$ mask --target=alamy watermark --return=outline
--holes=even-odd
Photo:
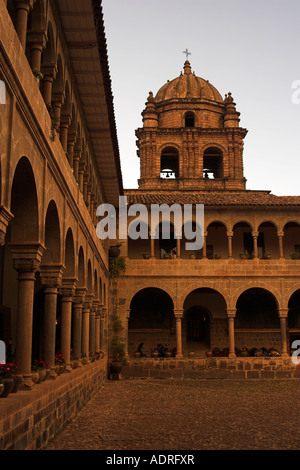
[[[0,364],[5,364],[6,360],[6,347],[5,342],[0,340]]]
[[[112,204],[103,204],[97,207],[96,216],[102,218],[97,225],[96,230],[97,236],[101,239],[124,240],[129,238],[133,240],[142,239],[156,239],[160,238],[167,240],[171,238],[172,232],[175,239],[182,239],[184,235],[184,238],[190,241],[185,243],[185,250],[198,250],[203,247],[204,233],[204,204],[187,204],[183,205],[177,204],[151,204],[150,209],[145,205],[141,204],[136,204],[128,205],[126,196],[120,196],[118,212]],[[135,218],[128,224],[128,218]],[[118,238],[117,235],[117,226],[118,228]],[[171,221],[171,213],[173,216]]]
[[[4,104],[5,106],[6,102],[6,86],[4,81],[2,80],[0,80],[0,104]]]
[[[296,90],[292,93],[292,103],[298,105],[296,104],[300,104],[300,80],[295,80],[292,84],[292,89]]]

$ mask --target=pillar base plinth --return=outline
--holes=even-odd
[[[182,353],[178,353],[178,355],[177,353],[175,357],[180,359],[183,358],[183,354]]]
[[[23,381],[21,385],[20,386],[20,390],[29,391],[31,391],[34,387],[36,384],[32,381],[31,374],[29,375],[23,375],[22,377]]]
[[[63,372],[70,373],[71,373],[73,369],[72,368],[70,365],[66,365],[65,371]]]
[[[232,358],[236,358],[236,354],[234,353],[229,353],[229,356],[227,357]]]

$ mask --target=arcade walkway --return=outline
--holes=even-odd
[[[134,379],[118,381],[107,381],[104,386],[80,413],[45,450],[276,450],[300,450],[300,435],[299,431],[300,413],[299,403],[300,393],[300,379],[278,380],[189,380],[163,379]]]

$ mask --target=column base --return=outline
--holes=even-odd
[[[236,354],[234,353],[229,353],[228,357],[231,358],[236,358]]]
[[[177,358],[181,358],[179,359],[183,358],[183,354],[181,353],[178,353],[178,355],[177,353],[175,357]]]
[[[72,368],[70,364],[67,364],[65,370],[65,372],[70,373],[71,373],[73,369]]]
[[[22,383],[19,390],[30,391],[34,388],[35,384],[32,380],[31,375],[22,375],[23,382]]]

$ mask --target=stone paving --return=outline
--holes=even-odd
[[[204,450],[300,450],[300,435],[299,431],[300,413],[299,401],[300,395],[300,379],[276,380],[256,380],[144,379],[130,379],[117,381],[107,381],[102,390],[98,392],[72,422],[51,442],[45,450]]]

